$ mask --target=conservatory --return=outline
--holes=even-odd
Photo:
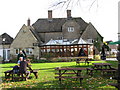
[[[86,56],[92,58],[93,58],[93,48],[94,48],[92,43],[89,43],[84,40],[82,38],[79,40],[76,39],[71,41],[63,40],[52,40],[52,39],[48,42],[47,43],[40,46],[40,49],[41,57],[44,57],[46,55],[51,55],[51,57],[75,57]]]

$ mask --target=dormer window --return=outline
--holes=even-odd
[[[3,38],[3,42],[7,41],[6,40],[6,38]]]
[[[68,28],[68,32],[74,32],[74,27],[73,26],[69,26]]]

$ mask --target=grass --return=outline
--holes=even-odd
[[[109,76],[105,76],[101,75],[101,73],[100,72],[96,72],[93,76],[90,76],[86,74],[86,71],[84,71],[83,70],[82,75],[86,77],[87,78],[83,79],[83,83],[84,84],[80,85],[78,80],[77,82],[75,79],[66,79],[62,80],[62,85],[59,84],[59,80],[54,78],[56,70],[55,72],[54,68],[59,67],[86,67],[84,68],[89,67],[91,67],[92,63],[96,63],[103,62],[111,63],[113,67],[116,67],[117,69],[117,62],[113,61],[91,61],[90,66],[86,65],[83,62],[80,66],[76,66],[76,63],[74,62],[66,62],[50,63],[32,63],[32,68],[35,69],[40,69],[38,73],[39,77],[40,78],[36,79],[35,78],[33,74],[31,74],[32,78],[27,81],[13,81],[10,79],[5,80],[4,75],[4,71],[12,69],[11,67],[17,64],[14,63],[0,64],[1,69],[1,73],[0,76],[2,79],[2,84],[1,82],[0,87],[5,88],[11,88],[9,89],[14,88],[12,89],[16,88],[19,89],[30,88],[35,89],[42,88],[46,89],[45,88],[49,89],[47,88],[54,88],[59,89],[64,88],[68,89],[69,88],[84,88],[89,89],[106,88],[114,88],[114,89],[116,88],[108,85],[110,83],[117,83],[117,81],[112,79],[108,79],[110,78]]]

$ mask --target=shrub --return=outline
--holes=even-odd
[[[45,53],[41,56],[44,56],[44,58],[49,59],[53,58],[54,56],[55,58],[55,54],[51,53]]]
[[[9,61],[12,63],[17,63],[18,61],[16,58]]]
[[[50,60],[41,59],[39,60],[34,59],[30,61],[32,62],[30,63],[40,63],[51,62]]]
[[[100,58],[100,55],[94,55],[94,59],[96,60],[100,60],[101,56]]]

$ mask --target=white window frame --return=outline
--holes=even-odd
[[[20,48],[16,48],[15,51],[16,56],[18,53],[19,55],[20,49]],[[18,50],[18,51],[17,52],[17,50]]]
[[[32,55],[33,53],[33,49],[31,48],[26,48],[25,50],[27,55]],[[28,50],[28,51],[27,52],[27,50]]]
[[[90,43],[93,43],[94,40],[92,39],[88,39],[89,44]]]
[[[68,28],[68,32],[74,32],[74,27],[73,26],[69,26]]]

